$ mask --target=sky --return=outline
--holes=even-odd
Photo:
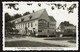
[[[78,26],[78,2],[3,2],[3,14],[7,12],[8,13],[13,16],[13,15],[19,13],[17,14],[22,14],[23,16],[23,13],[28,12],[32,13],[33,10],[36,11],[43,9],[47,9],[46,10],[48,14],[48,15],[53,16],[56,21],[57,21],[56,26],[58,27],[61,22],[65,21],[69,21],[70,23],[75,25]],[[60,9],[58,9],[58,8],[54,6],[54,10],[50,9],[52,8],[50,7],[54,5],[47,6],[49,5],[46,5],[46,3],[50,3],[48,4],[53,3],[60,4],[58,3],[63,4],[67,4],[66,8],[64,9],[66,10]],[[12,9],[8,9],[6,5],[5,7],[5,3],[19,3],[19,5],[15,6],[19,8],[19,10],[18,11],[13,9],[12,7]],[[68,14],[67,8],[68,8],[73,4],[75,3],[77,5],[76,8],[75,7],[73,11],[75,12],[73,13]],[[33,3],[31,4],[33,5],[29,6],[25,3]],[[41,7],[38,6],[38,3],[41,3]]]

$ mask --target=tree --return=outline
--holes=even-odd
[[[12,17],[12,16],[7,13],[5,13],[5,36],[8,36],[14,33],[17,34],[19,31],[15,28],[15,24],[10,22],[10,20],[14,19]],[[17,14],[13,16],[16,18],[22,16],[18,14]]]
[[[75,11],[73,11],[75,7],[76,9],[76,4],[72,4],[67,10],[68,10],[68,13],[73,13]]]
[[[41,7],[41,3],[38,3],[38,6]]]
[[[18,3],[8,3],[4,5],[9,7],[8,8],[8,9],[12,9],[13,8],[15,10],[19,10],[19,8],[16,8],[16,5],[18,5]]]
[[[22,15],[24,16],[30,14],[30,12],[26,12]]]
[[[10,22],[11,18],[11,16],[7,13],[5,13],[5,27],[6,35],[8,35],[11,30],[12,32],[12,28],[15,28],[14,24]]]
[[[23,16],[20,14],[16,14],[13,16],[14,18],[15,19]]]
[[[28,6],[29,4],[29,6],[33,4],[31,3],[27,3]]]
[[[67,21],[64,21],[63,23],[62,21],[60,25],[69,26],[71,24]]]
[[[5,21],[6,23],[11,20],[11,16],[7,13],[5,13]]]
[[[15,29],[11,31],[14,32],[16,34],[18,34],[19,30]]]
[[[52,5],[51,9],[53,10],[54,8]]]
[[[74,26],[74,25],[69,23],[69,21],[65,21],[60,23],[60,28],[63,29],[64,29],[64,26]]]

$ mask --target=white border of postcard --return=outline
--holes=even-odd
[[[78,50],[78,28],[76,28],[77,36],[76,36],[76,47],[5,47],[5,20],[4,21],[5,17],[4,17],[4,12],[2,12],[2,18],[3,18],[3,32],[2,33],[3,33],[3,49],[5,52],[6,50],[12,50],[15,51],[16,50],[16,51],[19,51],[19,50]],[[14,2],[8,2],[8,3],[18,3],[15,1]],[[6,3],[6,2],[2,2],[3,5],[4,5],[4,3]],[[19,3],[23,3],[23,1],[19,2]],[[61,2],[61,1],[57,1],[57,2]],[[74,1],[78,3],[77,1]],[[33,4],[33,1],[32,1]],[[66,2],[66,1],[64,3]],[[78,24],[77,25],[78,26]],[[54,1],[53,1],[54,2]],[[62,1],[63,2],[63,1]],[[24,2],[25,3],[25,2]],[[48,3],[48,2],[47,3]]]

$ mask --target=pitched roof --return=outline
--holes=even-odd
[[[24,16],[13,20],[12,21],[18,20],[16,21],[21,22],[21,18],[22,20],[24,17],[24,22],[27,21],[29,21],[30,20],[29,17],[32,17],[31,20],[36,19],[39,18],[46,9],[43,9],[39,10],[35,12]],[[54,16],[48,16],[51,22],[52,21],[57,21],[52,17]]]
[[[76,27],[74,26],[65,26],[65,29],[76,29]]]
[[[56,21],[53,16],[49,16],[50,21]]]
[[[32,19],[35,19],[40,17],[45,9],[40,9],[42,10],[39,10],[35,12],[24,16],[13,20],[14,22],[14,20],[18,20],[24,18],[24,21],[28,21],[30,16],[32,16],[31,20]]]

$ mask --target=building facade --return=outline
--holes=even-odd
[[[16,30],[17,28],[19,30],[19,34],[31,35],[34,34],[35,36],[42,35],[51,35],[55,34],[56,28],[56,21],[53,17],[48,15],[46,9],[41,9],[43,10],[40,10],[30,14],[24,16],[13,20],[10,22],[15,23]]]

